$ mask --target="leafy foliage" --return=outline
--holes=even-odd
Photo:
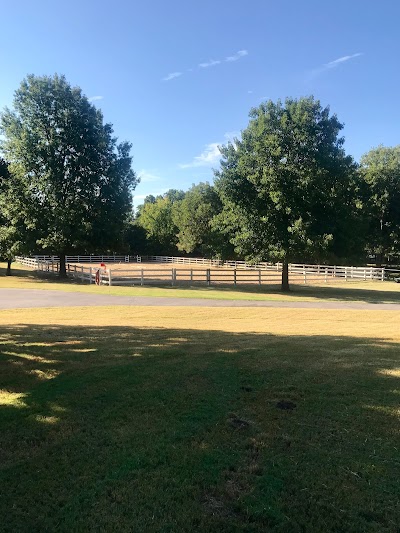
[[[224,244],[226,240],[216,226],[212,224],[213,218],[222,210],[222,204],[214,188],[209,183],[201,183],[191,187],[186,193],[184,198],[180,202],[175,205],[174,210],[173,219],[178,229],[178,241],[177,246],[179,250],[184,251],[188,253],[197,252],[203,255],[219,256],[224,255]]]
[[[384,257],[398,256],[400,241],[400,145],[395,147],[386,147],[380,146],[370,151],[361,158],[360,174],[365,181],[367,194],[366,207],[369,222],[368,233],[368,248],[371,253],[376,255],[377,261],[381,262]]]
[[[37,244],[46,250],[62,255],[77,249],[81,251],[112,250],[117,244],[127,217],[131,210],[131,193],[137,183],[137,178],[131,168],[130,144],[126,142],[118,144],[110,124],[104,124],[102,112],[95,108],[82,93],[80,88],[70,86],[64,76],[38,77],[30,75],[23,81],[14,98],[14,110],[6,109],[1,117],[0,128],[5,137],[1,148],[10,164],[10,170],[13,177],[13,188],[20,193],[12,197],[16,207],[27,228],[35,231]]]
[[[344,232],[349,220],[356,212],[356,166],[351,157],[344,154],[343,141],[338,135],[343,126],[335,115],[331,116],[328,107],[322,108],[320,102],[309,96],[298,100],[286,99],[285,104],[269,101],[250,111],[250,124],[242,133],[242,138],[221,148],[222,157],[221,170],[216,173],[216,188],[224,205],[223,213],[218,217],[218,223],[235,236],[232,240],[238,252],[251,260],[278,260],[286,264],[290,261],[308,258],[324,259],[333,248],[333,243],[338,242],[340,233]],[[284,288],[288,288],[287,281],[283,279]]]
[[[185,194],[181,191],[171,190],[161,196],[155,197],[152,195],[147,196],[143,205],[139,206],[137,215],[136,224],[145,230],[147,239],[146,251],[157,254],[164,253],[176,253],[177,234],[178,230],[173,220],[173,214],[174,202]]]

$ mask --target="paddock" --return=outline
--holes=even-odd
[[[282,275],[280,263],[273,264],[269,263],[250,264],[243,261],[225,261],[191,258],[179,258],[159,256],[146,257],[134,256],[68,256],[66,266],[68,276],[84,283],[95,283],[102,285],[142,286],[147,285],[175,285],[238,286],[267,286],[271,288],[280,285]],[[344,282],[383,281],[394,273],[385,268],[299,264],[289,264],[289,282],[294,285],[315,285],[340,284]],[[59,273],[59,260],[55,257],[36,256],[32,258],[19,257],[15,259],[22,264],[43,273]]]

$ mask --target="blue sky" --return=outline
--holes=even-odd
[[[218,168],[218,146],[247,126],[249,110],[266,98],[275,100],[312,94],[331,109],[345,125],[346,150],[358,160],[362,154],[378,144],[392,146],[400,143],[400,106],[398,102],[400,41],[400,1],[344,0],[331,1],[297,0],[270,1],[204,0],[200,2],[148,0],[101,2],[90,0],[56,2],[52,0],[2,0],[0,4],[1,27],[0,38],[0,108],[12,104],[13,92],[28,73],[40,75],[65,74],[70,84],[77,85],[103,110],[106,121],[113,123],[117,137],[133,143],[134,169],[143,178],[135,193],[135,204],[141,203],[146,194],[159,194],[170,188],[189,188],[191,184],[213,179],[212,168]]]

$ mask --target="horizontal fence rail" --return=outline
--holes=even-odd
[[[160,256],[143,257],[137,256],[69,256],[75,260],[66,264],[67,275],[84,283],[94,283],[110,285],[162,285],[169,284],[173,286],[180,284],[233,285],[246,284],[250,285],[281,284],[281,264],[272,264],[247,265],[243,262],[230,262],[216,265],[212,268],[198,268],[202,261],[210,261],[192,258],[178,258],[189,262],[197,268],[156,268],[138,268],[100,267],[100,263],[107,261],[107,257],[117,258],[122,257],[134,257],[135,263],[146,262]],[[299,284],[328,283],[336,280],[357,281],[380,280],[391,279],[400,282],[400,270],[371,267],[362,267],[296,264],[289,264],[290,282]],[[16,261],[28,267],[43,273],[59,274],[59,259],[54,256],[36,256],[32,258],[24,257],[15,257]],[[97,266],[84,266],[88,261],[81,261],[85,264],[77,264],[76,257],[89,257],[96,258]],[[168,256],[165,261],[153,261],[157,263],[171,263]],[[114,264],[128,262],[114,260]]]
[[[103,263],[107,262],[118,263],[122,263],[141,262],[141,256],[135,255],[124,255],[126,256],[118,255],[77,255],[73,256],[68,254],[66,257],[66,263]],[[59,256],[39,255],[35,255],[34,258],[41,261],[59,261]]]

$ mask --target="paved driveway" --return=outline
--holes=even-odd
[[[195,298],[137,297],[104,295],[75,292],[67,292],[50,290],[30,289],[0,289],[0,309],[37,308],[95,306],[110,306],[114,305],[133,306],[174,306],[197,307],[264,307],[275,308],[354,309],[377,310],[400,310],[400,304],[371,303],[332,301],[297,301],[291,302],[275,301],[227,300],[216,300]]]

